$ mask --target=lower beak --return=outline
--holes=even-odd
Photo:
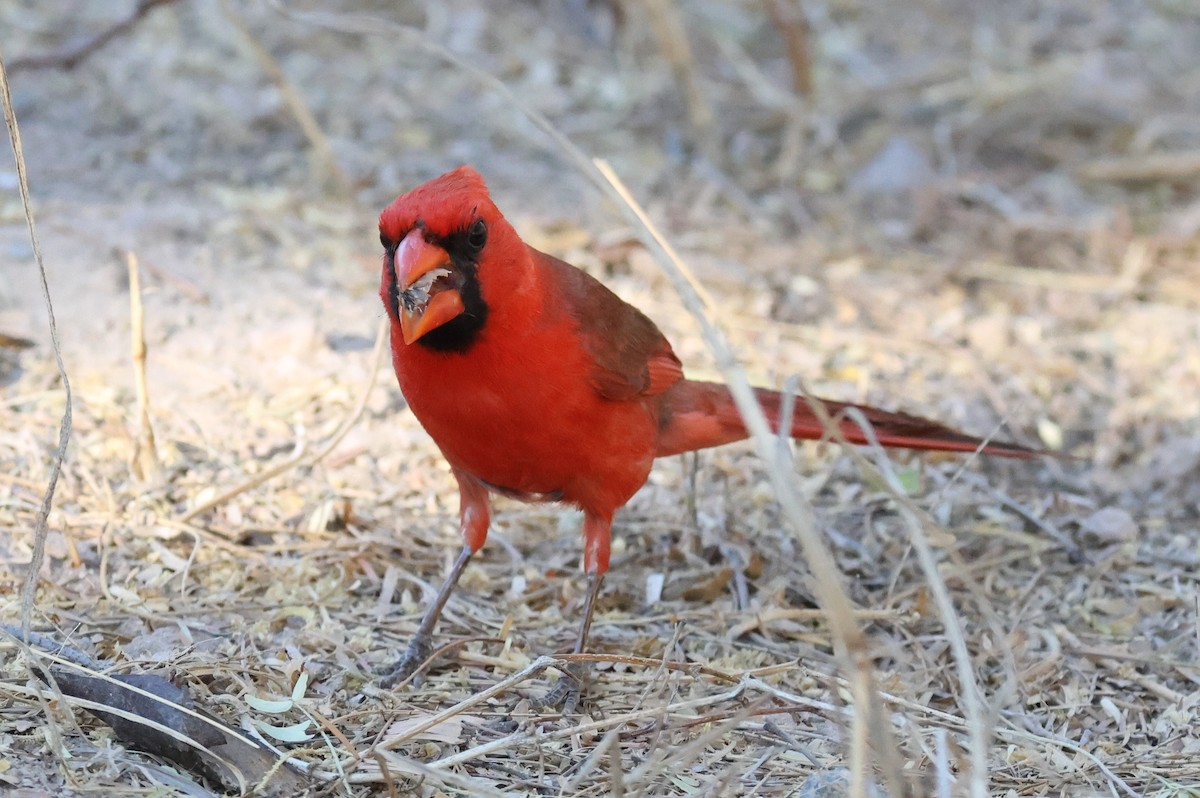
[[[450,256],[444,249],[426,241],[420,229],[413,229],[396,249],[394,269],[398,288],[401,293],[409,293],[410,297],[402,298],[398,311],[399,320],[404,341],[410,345],[432,330],[450,321],[463,313],[465,309],[461,295],[457,289],[446,289],[431,294],[432,283],[420,287],[422,278],[439,269],[449,272],[452,268]]]

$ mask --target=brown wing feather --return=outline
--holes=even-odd
[[[594,364],[592,378],[597,391],[603,398],[619,401],[661,393],[683,378],[682,366],[665,337],[653,322],[638,309],[627,303],[587,273],[563,261],[530,248],[535,260],[555,284],[569,312],[578,324],[583,345]]]

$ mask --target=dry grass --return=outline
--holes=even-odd
[[[694,376],[715,371],[696,325],[628,227],[510,103],[478,79],[384,35],[348,34],[264,7],[168,4],[74,71],[21,71],[11,77],[76,407],[74,436],[53,511],[33,626],[127,672],[169,672],[202,708],[235,725],[301,726],[309,740],[281,745],[320,776],[322,794],[796,795],[806,777],[868,756],[874,779],[887,783],[891,757],[914,792],[934,794],[1187,795],[1200,783],[1200,738],[1194,733],[1200,616],[1197,586],[1200,447],[1200,210],[1193,158],[1200,147],[1200,20],[1187,4],[1012,3],[984,14],[952,0],[875,11],[853,3],[805,3],[813,92],[797,100],[798,63],[791,3],[656,3],[654,28],[635,4],[497,4],[491,15],[463,1],[398,12],[389,4],[344,4],[410,26],[491,74],[588,153],[608,159],[699,275],[753,382],[780,385],[793,373],[813,392],[924,412],[985,434],[1002,422],[1019,441],[1062,443],[1079,461],[1022,463],[897,456],[877,471],[834,447],[800,446],[791,480],[811,507],[868,644],[863,656],[894,751],[853,743],[853,686],[813,581],[771,488],[769,467],[747,444],[664,462],[622,516],[592,639],[598,676],[584,717],[558,718],[532,706],[547,680],[542,657],[569,647],[583,597],[577,516],[560,508],[498,502],[493,538],[449,604],[437,640],[451,644],[419,688],[378,691],[371,670],[393,659],[454,552],[455,489],[434,447],[407,413],[371,345],[379,319],[372,217],[394,193],[463,160],[487,174],[499,203],[531,242],[587,267],[658,320]],[[4,621],[12,621],[62,406],[18,201],[0,198],[0,515]],[[181,789],[182,780],[31,679],[25,654],[0,641],[0,784],[65,795]],[[128,11],[91,6],[61,26],[62,10],[27,2],[0,9],[7,58],[70,49]],[[146,384],[131,376],[127,250],[138,258]],[[347,200],[322,192],[329,177],[354,189]],[[31,352],[3,346],[10,335],[39,341]],[[257,698],[283,699],[303,693],[274,714]],[[901,153],[889,166],[876,156],[890,143]],[[880,184],[903,177],[912,186],[890,194]]]

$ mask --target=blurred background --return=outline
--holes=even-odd
[[[865,3],[762,0],[711,2],[290,3],[98,2],[8,2],[0,12],[35,195],[49,213],[63,209],[63,237],[47,235],[61,303],[71,303],[123,270],[111,251],[133,248],[170,275],[200,283],[211,300],[236,302],[265,270],[279,270],[336,289],[370,290],[372,218],[394,195],[463,161],[487,175],[500,204],[539,243],[597,268],[620,269],[629,256],[618,217],[507,98],[390,26],[401,25],[496,77],[590,154],[609,160],[660,218],[722,296],[724,283],[754,289],[754,315],[789,324],[849,323],[890,335],[900,313],[919,330],[938,323],[990,362],[1013,343],[1047,356],[1063,337],[1094,333],[1110,312],[1121,316],[1129,339],[1083,355],[1096,384],[1072,380],[1038,396],[1074,429],[1113,428],[1112,402],[1130,388],[1110,372],[1117,363],[1163,375],[1185,367],[1160,337],[1163,307],[1191,326],[1200,290],[1195,274],[1200,168],[1200,21],[1188,2],[913,2],[882,9]],[[28,298],[21,232],[12,226],[0,312],[13,317],[2,329],[25,336],[37,328],[19,313]],[[1160,416],[1195,417],[1194,391],[1181,391],[1152,411]],[[106,319],[107,303],[91,303],[75,335]],[[124,21],[130,23],[99,48],[95,37]],[[1028,316],[1006,334],[995,317]],[[1195,388],[1195,364],[1176,376]],[[17,208],[8,192],[4,218],[12,221]],[[948,299],[928,307],[930,291]]]
[[[1191,740],[1190,716],[1166,714],[1195,689],[1194,672],[1170,663],[1194,650],[1200,458],[1200,9],[1193,0],[908,0],[637,0],[325,2],[6,0],[0,7],[0,33],[68,368],[77,391],[76,432],[55,518],[45,612],[84,605],[92,622],[127,623],[131,608],[240,615],[229,607],[290,601],[280,590],[311,584],[338,613],[337,644],[373,652],[374,607],[397,528],[421,545],[415,566],[434,579],[449,548],[455,495],[437,452],[408,414],[385,366],[362,421],[324,462],[224,504],[206,517],[204,529],[266,553],[206,549],[181,593],[178,567],[160,551],[182,512],[336,429],[375,370],[368,356],[379,319],[377,213],[396,195],[463,162],[476,166],[526,241],[587,268],[659,322],[694,377],[714,375],[693,323],[619,214],[506,95],[444,53],[492,76],[591,156],[608,160],[697,270],[756,383],[775,385],[798,373],[815,393],[906,410],[1080,456],[1079,466],[995,467],[987,479],[1009,498],[912,468],[937,517],[975,531],[949,546],[970,562],[989,563],[984,591],[997,606],[1024,608],[1004,642],[1019,667],[997,704],[1034,714],[1041,729],[1131,730],[1129,748],[1097,754],[1136,784],[1154,781],[1137,745]],[[0,386],[0,527],[29,528],[62,404],[12,162],[0,160]],[[754,601],[805,605],[788,570],[796,560],[752,457],[739,448],[704,456],[696,531],[707,559],[676,567],[676,603],[739,599],[701,575],[733,545],[766,557]],[[837,453],[808,454],[826,468],[807,482],[863,606],[915,606],[924,594],[902,535],[864,534],[881,499]],[[528,586],[545,604],[511,601],[507,554],[492,554],[463,602],[494,598],[549,649],[569,631],[576,594],[547,572],[574,573],[578,533],[551,510],[504,506],[500,526],[529,556]],[[682,464],[665,463],[629,509],[626,578],[614,572],[611,612],[635,607],[645,572],[670,560],[661,542],[690,480]],[[151,413],[161,462],[152,480],[131,475],[138,435],[129,340],[128,252],[142,264]],[[937,685],[919,700],[958,707],[944,655],[891,628],[874,629],[903,685]],[[1150,671],[1166,694],[1084,654],[1054,674],[1032,669],[1066,628]],[[1016,788],[1108,783],[1030,750],[1024,765],[997,756],[995,783]],[[829,651],[791,620],[750,646],[757,664],[795,656],[794,640]],[[992,665],[987,610],[964,609],[971,650]],[[1049,527],[1093,552],[1089,561],[1028,541]],[[0,543],[0,560],[28,561],[24,534]],[[154,627],[96,634],[102,653]],[[1119,724],[1098,696],[1119,693],[1133,706]],[[307,657],[325,644],[270,627]],[[710,640],[691,653],[706,661],[733,655]],[[421,591],[404,586],[404,607],[417,607]],[[109,583],[95,581],[103,551]]]

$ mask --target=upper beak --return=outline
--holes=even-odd
[[[464,312],[465,308],[459,290],[447,289],[430,294],[431,284],[415,290],[410,302],[402,301],[398,310],[400,324],[405,344],[411,344],[430,331],[446,323]],[[409,291],[423,277],[437,269],[452,270],[451,257],[442,247],[427,242],[419,228],[410,231],[396,249],[394,267],[398,290],[402,293]]]
[[[436,268],[449,266],[450,258],[447,252],[440,247],[426,242],[420,229],[414,229],[400,242],[395,255],[395,270],[399,291],[407,290],[424,275]]]

